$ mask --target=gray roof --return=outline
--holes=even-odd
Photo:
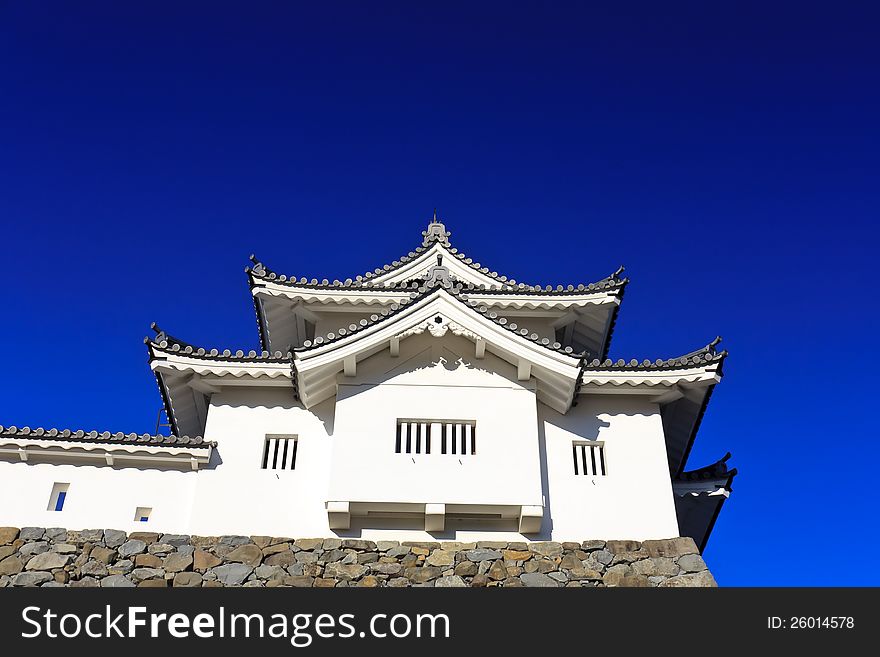
[[[245,269],[252,287],[256,278],[289,286],[305,287],[315,289],[345,289],[349,288],[394,290],[409,287],[413,284],[418,285],[419,278],[390,285],[374,285],[371,279],[391,272],[418,258],[436,243],[443,244],[453,256],[476,271],[496,280],[501,285],[500,289],[469,285],[465,286],[470,291],[479,290],[483,293],[496,294],[517,294],[568,295],[602,291],[625,287],[629,280],[620,276],[625,268],[620,267],[617,271],[605,278],[590,284],[545,286],[524,284],[493,271],[477,262],[456,248],[452,247],[449,241],[450,232],[446,230],[444,224],[437,222],[436,218],[422,234],[424,239],[422,245],[391,263],[367,272],[352,279],[347,279],[343,281],[290,276],[279,274],[269,269],[252,254],[250,258],[254,265]]]
[[[410,290],[408,298],[403,298],[399,303],[395,303],[371,315],[369,319],[364,319],[323,336],[318,336],[313,340],[307,340],[302,347],[298,347],[293,350],[299,352],[317,348],[340,340],[350,335],[364,330],[398,315],[405,309],[440,290],[444,291],[455,299],[488,318],[496,324],[521,337],[550,350],[574,357],[584,357],[588,352],[575,352],[571,346],[563,347],[561,343],[544,338],[499,315],[487,306],[469,298],[469,289],[449,281],[429,280]]]
[[[719,351],[715,348],[722,341],[720,336],[700,349],[681,356],[667,359],[646,360],[640,361],[636,359],[627,360],[621,359],[616,360],[608,359],[602,360],[594,359],[584,363],[584,371],[598,371],[663,370],[688,368],[705,365],[712,363],[722,363],[728,354],[728,351]]]
[[[316,336],[314,340],[306,340],[302,347],[292,348],[293,352],[304,352],[336,342],[390,319],[438,290],[442,290],[455,299],[521,338],[553,351],[582,359],[582,371],[635,371],[681,369],[704,365],[715,362],[721,363],[727,355],[726,351],[716,351],[720,337],[698,350],[675,358],[639,361],[588,359],[592,355],[586,351],[575,352],[573,348],[539,335],[498,314],[487,306],[469,298],[469,290],[464,286],[445,280],[434,279],[425,281],[410,290],[408,297],[363,319],[323,336]],[[156,349],[182,354],[188,357],[235,362],[293,362],[291,350],[285,353],[277,351],[272,354],[268,352],[219,350],[197,347],[176,338],[162,330],[154,323],[151,328],[158,334],[153,338],[144,338],[154,358]]]
[[[680,473],[673,481],[690,482],[708,480],[727,480],[723,487],[728,490],[732,490],[731,485],[734,478],[738,473],[737,469],[728,469],[727,462],[732,457],[729,451],[725,456],[715,463],[690,471]]]
[[[170,436],[116,432],[118,433],[63,429],[62,431],[54,428],[49,429],[11,426],[5,427],[0,424],[0,437],[41,441],[61,441],[78,443],[109,444],[166,447],[207,448],[217,444],[206,441],[200,436]]]
[[[149,346],[151,358],[155,356],[154,350],[167,351],[198,359],[206,359],[218,361],[237,362],[284,362],[292,360],[292,355],[289,351],[285,353],[278,351],[271,353],[264,350],[259,352],[252,350],[246,352],[242,350],[232,351],[228,349],[221,350],[216,348],[208,349],[190,344],[172,336],[158,327],[155,322],[151,326],[157,336],[144,338],[144,343]]]

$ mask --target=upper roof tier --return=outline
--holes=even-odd
[[[435,216],[423,234],[422,246],[391,263],[352,279],[329,281],[277,274],[251,255],[254,266],[246,269],[255,305],[263,350],[270,352],[299,347],[315,337],[377,313],[380,309],[399,305],[431,284],[445,284],[487,307],[513,317],[523,326],[552,342],[605,359],[617,314],[628,280],[622,277],[623,268],[598,281],[589,284],[545,286],[527,285],[488,269],[454,248],[449,241],[450,233]]]
[[[434,266],[447,268],[450,278],[465,287],[471,287],[502,294],[531,295],[574,295],[623,288],[629,281],[621,276],[623,267],[603,279],[588,284],[572,285],[533,285],[520,282],[492,270],[469,257],[450,243],[451,232],[437,219],[436,214],[423,233],[423,243],[414,250],[390,263],[344,281],[301,277],[279,274],[267,267],[252,255],[251,259],[254,265],[246,270],[253,281],[269,281],[289,287],[300,287],[312,289],[346,289],[357,288],[375,290],[402,288],[409,287],[412,282],[424,281],[430,277]]]

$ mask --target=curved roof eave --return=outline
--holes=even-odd
[[[316,337],[314,341],[306,341],[302,347],[294,349],[296,361],[300,362],[309,358],[314,354],[326,354],[340,347],[358,342],[361,336],[372,335],[378,328],[404,315],[408,310],[421,307],[428,300],[442,293],[463,306],[462,310],[469,311],[484,321],[489,321],[497,327],[505,329],[505,336],[521,348],[526,348],[538,353],[546,350],[546,356],[576,367],[583,362],[585,354],[574,352],[571,347],[564,347],[558,342],[553,342],[517,325],[473,300],[453,286],[447,284],[441,285],[428,282],[419,292],[411,294],[410,298],[372,315],[369,321],[365,319],[356,324],[352,324],[336,333]]]
[[[159,447],[206,448],[217,446],[214,442],[205,441],[201,436],[172,436],[115,432],[117,433],[66,429],[60,430],[53,428],[47,429],[40,427],[36,428],[9,426],[5,427],[0,424],[0,438],[9,438],[19,440],[45,441],[133,446]]]
[[[428,260],[436,248],[442,248],[444,252],[460,263],[467,266],[480,279],[484,281],[486,290],[493,290],[497,293],[536,294],[569,294],[573,292],[581,292],[585,289],[620,288],[628,284],[628,279],[621,279],[622,267],[606,278],[588,285],[546,286],[524,284],[481,265],[449,243],[450,233],[442,223],[433,221],[423,233],[423,243],[413,251],[383,266],[344,281],[312,278],[280,275],[269,269],[252,254],[250,258],[254,266],[245,268],[252,288],[259,279],[284,285],[317,289],[349,289],[353,288],[382,289],[407,287],[409,282],[421,276],[414,276],[388,285],[384,282],[405,267],[412,267],[421,260]],[[474,282],[474,290],[483,286]]]

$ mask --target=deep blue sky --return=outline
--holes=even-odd
[[[152,432],[160,401],[142,340],[152,320],[184,339],[209,347],[254,349],[259,341],[243,268],[251,251],[277,271],[343,279],[391,261],[415,247],[435,205],[460,248],[494,270],[533,283],[589,283],[625,264],[631,279],[612,346],[612,357],[667,357],[698,348],[720,333],[731,354],[688,464],[698,468],[732,450],[740,474],[705,554],[720,583],[727,585],[879,585],[880,571],[845,561],[846,548],[878,544],[875,482],[878,456],[874,398],[880,129],[878,20],[863,3],[663,3],[504,4],[444,3],[433,8],[375,3],[203,3],[66,3],[0,2],[0,205],[3,286],[0,290],[0,424]]]

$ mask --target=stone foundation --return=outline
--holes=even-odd
[[[690,537],[646,541],[522,542],[404,542],[335,538],[297,539],[262,536],[205,537],[98,529],[75,531],[29,527],[0,529],[0,586],[83,587],[285,587],[510,587],[709,587],[717,585]]]

